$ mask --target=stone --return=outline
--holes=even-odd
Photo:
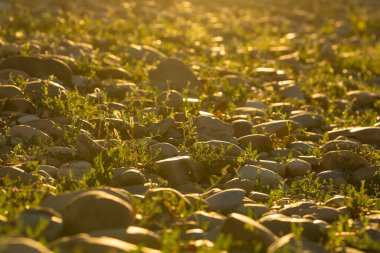
[[[377,93],[361,90],[352,90],[354,91],[350,91],[346,94],[350,101],[353,101],[354,104],[358,106],[373,106],[375,101],[380,99],[380,97]]]
[[[291,204],[280,210],[280,213],[289,216],[294,215],[294,214],[302,216],[307,215],[312,215],[318,219],[328,222],[333,222],[339,220],[339,218],[342,214],[341,212],[333,208],[325,206],[319,206],[313,203],[303,202],[297,202]]]
[[[157,143],[150,146],[149,152],[151,156],[154,160],[160,160],[177,156],[179,153],[179,152],[178,148],[173,145],[169,143]]]
[[[6,85],[0,84],[0,99],[15,97],[23,97],[24,95],[22,91],[17,86],[11,85]]]
[[[315,253],[326,253],[330,252],[325,249],[325,248],[318,244],[314,242],[312,242],[307,239],[302,237],[300,238],[296,238],[294,234],[292,233],[289,234],[282,237],[271,245],[269,247],[267,252],[270,253],[279,253],[283,252],[292,253],[306,252]]]
[[[261,184],[264,186],[277,186],[280,182],[284,181],[282,177],[276,173],[270,170],[262,168],[252,165],[248,165],[241,167],[238,172],[239,177],[243,179],[248,179],[254,182],[255,183]]]
[[[188,156],[178,156],[176,157],[169,158],[155,162],[154,166],[154,170],[157,171],[157,174],[165,179],[167,179],[170,184],[174,186],[191,182],[199,182],[203,177],[201,169],[195,160]]]
[[[129,73],[125,70],[121,68],[109,67],[106,67],[96,70],[96,74],[98,78],[103,79],[112,79],[127,80],[131,79],[131,74]]]
[[[51,251],[42,244],[39,242],[32,239],[21,237],[14,237],[2,236],[4,237],[0,237],[0,253],[32,253],[54,253]]]
[[[345,185],[348,183],[343,174],[341,171],[333,170],[326,170],[328,171],[323,171],[317,174],[317,177],[321,178],[322,180],[326,180],[327,183],[329,183],[331,179],[332,180],[334,184],[339,186],[341,185]]]
[[[6,136],[0,133],[0,148],[1,148],[5,147],[7,143]]]
[[[57,83],[48,80],[44,81],[38,80],[39,81],[35,81],[29,82],[27,83],[24,90],[25,94],[29,96],[32,100],[40,100],[46,97],[53,99],[57,97],[60,97],[65,98],[66,93],[66,89],[62,86]]]
[[[253,130],[252,131],[257,133],[260,134],[265,134],[269,135],[276,134],[277,137],[281,138],[287,136],[293,132],[293,131],[298,129],[302,127],[299,123],[289,120],[276,120],[274,121],[268,122],[260,124],[253,126]]]
[[[38,181],[38,177],[30,174],[21,169],[14,166],[4,166],[0,167],[0,178],[2,178],[6,177],[10,180],[15,181],[19,181],[21,184],[26,185],[33,183]]]
[[[258,160],[256,165],[262,168],[267,169],[276,173],[283,177],[287,176],[286,175],[286,165],[283,164],[275,161],[267,160]]]
[[[35,120],[37,120],[40,118],[36,115],[32,114],[27,114],[22,116],[18,118],[17,118],[16,122],[18,123],[16,124],[22,125],[26,125],[27,122]]]
[[[364,167],[354,171],[350,177],[350,182],[351,182],[359,186],[364,179],[367,182],[371,182],[376,184],[380,184],[380,166],[370,166],[368,167]]]
[[[23,71],[33,77],[45,78],[47,79],[51,75],[53,75],[62,81],[66,86],[71,86],[72,72],[69,66],[65,63],[59,60],[39,57],[29,56],[13,56],[6,59],[0,63],[0,69],[15,69]]]
[[[240,205],[242,204],[242,201],[246,193],[245,191],[241,189],[236,188],[234,189],[229,189],[218,192],[212,195],[205,199],[206,203],[207,203],[210,210],[213,211],[218,211],[222,213],[227,213],[232,211]]]
[[[364,158],[351,151],[346,150],[343,150],[339,151],[332,151],[325,153],[322,157],[321,163],[323,167],[327,170],[346,170],[353,171],[364,167],[368,167],[370,165],[368,161]]]
[[[43,171],[47,173],[49,175],[54,178],[57,178],[58,172],[58,168],[54,167],[55,166],[45,165],[39,165],[38,167],[38,171]]]
[[[200,137],[199,141],[218,140],[227,141],[231,141],[234,131],[233,127],[231,125],[224,122],[219,119],[211,117],[205,116],[199,116],[195,118],[194,117],[193,122],[195,127],[199,137]]]
[[[303,218],[293,218],[280,214],[275,214],[271,214],[263,216],[259,221],[259,223],[266,227],[279,237],[283,236],[292,232],[293,228],[301,227],[302,229],[301,235],[313,241],[318,242],[327,238],[327,231],[325,227],[316,223],[311,220]]]
[[[322,116],[314,113],[304,112],[289,117],[289,119],[300,124],[304,128],[310,129],[308,130],[319,128],[323,125],[324,120]]]
[[[325,205],[330,207],[337,208],[342,207],[347,205],[347,198],[343,196],[339,195],[336,195],[326,201],[325,204]]]
[[[316,147],[312,144],[300,141],[295,141],[291,143],[290,143],[288,147],[288,148],[293,149],[300,152],[305,155],[306,155],[312,152],[315,148]]]
[[[103,191],[92,190],[79,194],[68,202],[62,210],[62,215],[64,223],[64,234],[69,235],[79,233],[87,233],[102,229],[119,228],[126,228],[131,225],[134,219],[134,211],[132,206],[127,202],[120,198]]]
[[[79,180],[83,178],[84,176],[92,171],[92,165],[88,162],[86,161],[75,160],[62,164],[59,168],[57,173],[57,177],[62,177],[66,179],[67,180]]]
[[[248,195],[248,198],[256,202],[267,202],[270,198],[270,196],[268,194],[260,192],[255,191],[251,191]]]
[[[303,160],[295,158],[289,160],[286,166],[287,170],[287,175],[294,177],[301,176],[301,177],[307,175],[311,170],[311,165],[307,162]]]
[[[182,107],[183,103],[183,96],[178,91],[174,90],[169,90],[167,91],[163,91],[158,95],[157,100],[158,104],[162,105],[176,109],[180,109]]]
[[[262,134],[252,134],[244,136],[243,136],[238,139],[239,145],[242,149],[247,149],[245,148],[251,147],[252,150],[257,150],[258,153],[263,152],[269,152],[273,149],[273,145],[272,141],[270,137]]]
[[[23,98],[13,98],[9,99],[6,99],[0,100],[0,105],[2,105],[2,111],[11,111],[15,112],[32,113],[36,110],[36,108],[34,104],[28,100]]]
[[[229,189],[238,188],[248,192],[252,191],[254,187],[254,183],[250,180],[237,178],[233,178],[222,185],[219,187],[222,189]]]
[[[266,213],[270,211],[270,209],[266,206],[262,204],[256,204],[246,203],[237,208],[236,212],[250,217],[255,219],[259,219],[260,218]]]
[[[143,173],[136,169],[130,169],[124,172],[119,175],[114,175],[111,182],[111,185],[117,187],[127,186],[134,185],[140,185],[145,183],[146,181],[146,179]]]
[[[361,144],[357,142],[349,140],[333,140],[329,141],[319,148],[324,153],[331,151],[346,150],[355,151],[359,150],[361,146]]]
[[[237,213],[231,213],[225,220],[221,228],[221,233],[225,235],[230,235],[235,243],[240,240],[243,243],[248,243],[255,242],[255,244],[261,244],[265,250],[270,245],[277,240],[277,236],[276,236],[268,229],[259,223],[248,217]]]
[[[10,128],[10,133],[11,137],[20,138],[27,142],[34,142],[34,141],[46,143],[51,141],[51,137],[49,136],[45,133],[40,130],[37,129],[26,125],[17,125]]]
[[[74,149],[70,147],[53,146],[47,148],[47,155],[50,156],[51,156],[65,162],[68,162],[74,159],[77,155],[77,151]]]
[[[222,225],[224,220],[226,217],[216,212],[215,212],[196,211],[195,213],[188,217],[187,221],[191,221],[195,222],[201,227],[206,229],[206,231],[212,230],[216,228],[218,228]]]
[[[161,61],[156,67],[156,69],[152,70],[148,73],[151,84],[156,87],[160,90],[165,90],[168,88],[176,90],[182,90],[188,87],[193,89],[199,86],[200,82],[197,77],[190,68],[186,66],[183,62],[177,59],[173,58],[169,58]]]
[[[58,238],[61,234],[63,230],[63,223],[61,215],[57,212],[51,209],[47,208],[38,208],[36,209],[27,209],[20,213],[17,217],[14,222],[17,224],[21,224],[24,230],[30,229],[34,232],[39,231],[38,237],[46,239],[47,241],[51,241]],[[42,226],[42,229],[39,227]]]
[[[236,156],[234,157],[240,156],[243,152],[243,151],[240,147],[233,143],[225,141],[215,140],[209,140],[211,141],[200,142],[196,142],[193,146],[194,149],[198,148],[196,147],[202,146],[209,147],[210,152],[214,152],[223,154],[226,156]]]
[[[107,150],[102,146],[91,139],[85,134],[81,133],[76,138],[76,147],[78,151],[79,156],[86,160],[86,161],[93,162],[94,158],[100,155],[103,156],[103,159],[108,159],[108,157]]]
[[[172,118],[166,118],[156,123],[151,123],[148,128],[150,133],[155,136],[162,136],[166,134],[169,130],[173,128],[175,124],[175,120]]]
[[[140,45],[132,44],[127,47],[127,49],[128,57],[138,61],[144,61],[148,63],[153,63],[156,61],[162,60],[162,59],[166,58],[166,55],[160,51],[152,47],[145,45]]]
[[[278,91],[277,91],[279,95],[288,98],[293,98],[298,100],[302,100],[306,97],[305,96],[299,85],[295,83],[291,80],[287,80],[285,81],[281,81],[278,83],[279,87]]]
[[[237,138],[252,134],[252,131],[253,123],[247,120],[246,120],[240,119],[242,120],[234,120],[231,125],[232,125],[233,129],[233,136]]]
[[[138,251],[144,253],[159,253],[160,251],[148,248],[142,247],[116,239],[108,237],[93,237],[86,234],[78,234],[73,236],[63,237],[49,244],[49,247],[55,250],[55,252],[66,253],[80,252],[83,253],[117,253],[134,252]]]
[[[354,128],[350,130],[349,131],[346,136],[349,137],[356,139],[362,143],[365,144],[375,145],[379,145],[380,141],[380,127],[360,127],[358,128]]]
[[[157,234],[144,228],[140,227],[133,226],[129,226],[127,229],[123,228],[110,229],[106,230],[100,230],[92,232],[90,236],[99,237],[108,237],[116,239],[133,244],[151,248],[156,249],[162,249],[162,238]]]

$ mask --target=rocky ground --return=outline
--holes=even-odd
[[[245,0],[183,1],[159,0],[154,1],[122,0],[95,1],[83,0],[0,0],[0,253],[57,252],[61,253],[174,252],[332,252],[340,253],[380,252],[380,2],[374,0],[316,1],[284,0],[252,1]]]

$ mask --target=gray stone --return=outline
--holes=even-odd
[[[294,177],[300,176],[304,176],[308,174],[311,170],[311,165],[307,162],[303,160],[294,158],[290,160],[289,160],[286,166],[287,168],[287,175]]]
[[[244,190],[235,188],[236,189],[229,189],[218,192],[205,199],[206,203],[207,201],[208,206],[211,211],[218,211],[222,213],[227,213],[234,210],[236,208],[240,205],[242,204],[243,197],[244,197],[246,193]]]
[[[270,152],[273,148],[273,146],[272,141],[270,137],[262,134],[250,134],[252,135],[247,135],[239,138],[238,141],[241,148],[246,149],[246,148],[251,146],[252,150],[257,150],[258,153],[263,152]]]
[[[53,253],[41,243],[32,239],[21,237],[11,237],[5,236],[0,238],[0,246],[1,244],[0,252],[3,253]]]
[[[321,163],[323,167],[327,170],[351,170],[351,171],[365,167],[367,167],[370,165],[368,161],[364,158],[351,151],[345,150],[341,150],[343,151],[332,151],[325,153],[322,157]]]
[[[302,237],[300,238],[296,238],[294,234],[291,233],[282,237],[271,245],[268,249],[267,253],[279,253],[283,252],[292,253],[306,252],[311,253],[326,253],[330,252],[325,249],[325,248],[318,244],[314,242],[312,242],[307,239]]]
[[[10,133],[11,137],[21,138],[22,139],[27,142],[34,142],[34,141],[46,143],[46,142],[50,142],[51,140],[50,136],[40,130],[37,129],[26,125],[17,125],[10,128]]]

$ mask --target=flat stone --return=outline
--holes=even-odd
[[[231,213],[224,222],[221,228],[221,233],[225,235],[230,235],[234,242],[240,241],[243,243],[248,243],[254,242],[257,244],[261,244],[265,250],[270,245],[277,240],[277,236],[276,236],[268,229],[259,223],[248,217],[237,213]]]
[[[92,165],[88,162],[86,161],[74,160],[69,162],[68,162],[61,165],[57,173],[57,177],[63,177],[67,179],[65,180],[79,180],[83,178],[84,176],[92,171]]]
[[[364,167],[354,171],[350,177],[350,182],[355,183],[353,184],[359,185],[362,183],[360,182],[364,180],[367,182],[371,182],[376,184],[380,184],[380,166],[372,166],[368,167]]]
[[[298,123],[290,120],[275,120],[277,121],[273,121],[260,124],[254,126],[253,128],[253,132],[257,132],[259,134],[265,134],[269,135],[276,134],[277,137],[281,138],[287,136],[292,133],[292,131],[299,129],[302,126]]]
[[[44,81],[38,80],[40,81],[34,81],[27,83],[25,88],[24,91],[26,95],[27,95],[34,100],[40,100],[44,98],[45,96],[53,99],[62,96],[60,97],[64,98],[66,94],[66,89],[62,86],[52,81],[46,80],[48,81]]]
[[[365,167],[367,167],[370,165],[368,161],[364,158],[351,151],[345,150],[341,150],[343,151],[332,151],[325,153],[322,157],[321,163],[323,167],[327,170],[351,170],[351,171]]]
[[[300,113],[289,117],[289,119],[294,121],[302,125],[303,128],[306,128],[310,130],[312,129],[319,128],[323,125],[324,120],[322,116],[314,113],[304,112],[305,113]]]
[[[3,253],[22,253],[54,253],[51,251],[45,246],[39,242],[29,238],[19,237],[11,237],[5,236],[0,238],[0,242],[1,248],[0,252]]]
[[[252,134],[244,136],[243,136],[238,139],[239,145],[242,149],[247,149],[245,148],[251,147],[252,150],[257,150],[258,153],[263,152],[270,152],[273,148],[273,146],[272,141],[270,137],[262,134]]]
[[[361,144],[357,142],[349,140],[331,140],[333,141],[329,141],[322,146],[320,148],[323,153],[326,153],[330,151],[347,150],[354,151],[358,150],[361,146]]]
[[[104,158],[108,158],[107,150],[102,146],[91,139],[86,135],[84,134],[79,134],[76,138],[76,147],[78,151],[79,156],[86,160],[86,161],[93,162],[93,159],[99,155],[103,156],[103,160]]]
[[[294,253],[305,252],[326,253],[330,252],[325,249],[325,248],[318,244],[307,239],[302,237],[300,238],[296,238],[294,234],[291,233],[282,237],[271,245],[268,249],[267,253],[282,253],[280,252]]]
[[[219,119],[206,116],[199,116],[195,118],[194,117],[193,121],[201,141],[215,140],[219,140],[230,141],[232,138],[234,131],[233,127],[231,125],[224,122]]]
[[[10,85],[6,85],[0,84],[0,99],[6,98],[17,97],[23,97],[24,95],[20,88],[16,87],[18,86]]]
[[[5,111],[21,112],[26,113],[33,113],[36,109],[35,105],[33,103],[26,99],[22,98],[12,98],[10,99],[6,99],[0,100],[0,101],[2,105],[2,110]]]
[[[273,171],[262,168],[252,165],[247,165],[245,166],[240,168],[238,172],[239,177],[243,179],[248,179],[254,182],[254,183],[258,183],[263,185],[266,186],[274,186],[279,185],[277,184],[284,180],[281,176],[274,172]]]
[[[12,138],[13,137],[20,138],[27,142],[30,142],[37,141],[46,143],[51,141],[51,137],[49,136],[45,133],[40,130],[37,129],[26,125],[17,125],[10,128],[10,133]]]
[[[206,146],[210,147],[210,151],[214,152],[221,153],[227,156],[237,156],[241,155],[243,151],[240,147],[233,143],[225,141],[215,140],[209,140],[211,141],[199,142],[195,143],[193,147],[196,148],[200,146]]]
[[[168,180],[170,184],[174,185],[174,186],[191,182],[199,182],[201,179],[203,174],[198,164],[191,157],[187,156],[176,156],[178,157],[169,158],[155,162],[154,167],[158,175]]]
[[[30,174],[21,169],[14,166],[3,166],[1,167],[0,168],[0,178],[8,177],[9,180],[16,181],[16,180],[20,182],[22,184],[27,185],[38,181],[38,177]]]
[[[188,87],[193,89],[199,86],[200,82],[197,77],[190,68],[186,66],[183,62],[177,59],[171,58],[162,60],[155,69],[149,72],[149,78],[152,85],[158,87],[159,90],[164,90],[170,88],[176,90],[182,90]]]
[[[341,185],[345,185],[348,183],[343,174],[341,171],[333,170],[326,170],[328,171],[323,171],[317,174],[317,177],[321,178],[322,180],[326,180],[328,184],[330,180],[332,180],[334,184],[339,186]]]
[[[252,134],[252,131],[253,123],[247,120],[246,120],[240,119],[242,120],[234,120],[231,125],[232,125],[233,129],[233,136],[237,138]]]
[[[169,143],[166,143],[165,142],[161,143],[153,144],[154,145],[150,146],[149,152],[151,156],[155,160],[160,160],[177,156],[179,153],[179,151],[177,147]]]
[[[131,205],[122,199],[103,191],[93,190],[79,194],[68,202],[62,210],[62,215],[64,223],[64,233],[66,234],[87,233],[102,229],[119,228],[125,228],[131,225],[134,219],[134,211]]]
[[[227,213],[234,210],[236,208],[240,205],[242,204],[243,197],[244,197],[246,193],[244,190],[235,188],[236,189],[229,189],[218,192],[205,199],[211,211],[218,211],[222,213]]]
[[[270,209],[266,206],[262,204],[256,204],[246,203],[237,208],[236,212],[250,217],[254,219],[258,219],[260,218],[266,213],[270,211]]]
[[[68,65],[61,61],[56,59],[52,59],[39,57],[29,56],[13,56],[8,58],[7,58],[2,62],[0,64],[0,69],[17,69],[25,72],[31,76],[35,77],[44,78],[49,78],[50,75],[53,75],[62,81],[66,85],[71,86],[72,71]]]
[[[359,141],[364,144],[379,145],[380,141],[380,127],[362,127],[358,128],[354,128],[348,131],[347,137],[355,138]]]
[[[156,61],[161,60],[167,57],[165,54],[158,50],[152,47],[145,45],[140,45],[132,44],[127,47],[127,49],[128,57],[138,61],[144,61],[148,63],[152,63]]]
[[[307,162],[303,160],[294,158],[290,160],[289,160],[286,166],[287,168],[287,175],[289,175],[293,177],[302,176],[304,176],[308,174],[311,170],[311,165]]]
[[[281,163],[269,160],[258,160],[256,165],[262,168],[267,169],[276,173],[283,177],[287,176],[286,175],[286,165],[285,165]]]

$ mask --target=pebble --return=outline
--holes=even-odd
[[[11,137],[20,138],[24,140],[26,142],[30,142],[39,141],[45,143],[50,142],[52,138],[45,133],[40,130],[37,129],[26,125],[17,125],[10,128],[10,133]]]
[[[132,206],[127,202],[120,198],[103,191],[91,190],[79,194],[66,203],[64,207],[61,211],[64,223],[64,234],[69,235],[79,233],[87,233],[102,229],[119,228],[126,228],[131,225],[134,219],[134,211]]]
[[[157,143],[150,146],[149,152],[151,156],[154,160],[160,160],[177,156],[178,154],[179,156],[179,151],[177,147],[169,143],[161,142],[163,143]]]
[[[203,141],[214,140],[230,141],[234,138],[232,138],[234,131],[233,127],[231,125],[224,122],[219,119],[206,116],[199,116],[195,118],[194,117],[193,122],[196,128],[196,130],[198,134],[199,140]]]
[[[114,175],[111,182],[111,185],[115,187],[119,187],[135,185],[141,185],[145,183],[146,181],[146,179],[143,173],[136,169],[129,169],[118,175]]]
[[[15,97],[23,97],[24,95],[20,88],[19,88],[16,86],[12,85],[8,85],[0,84],[0,99]]]
[[[84,176],[92,171],[92,165],[88,162],[86,161],[75,160],[62,164],[59,168],[57,173],[57,177],[62,177],[66,179],[67,180],[79,180],[83,178]]]
[[[264,134],[264,133],[268,135],[276,134],[277,137],[281,138],[287,136],[292,133],[292,131],[299,129],[302,126],[298,123],[290,120],[276,120],[274,121],[268,122],[260,124],[254,126],[252,131],[260,134]]]
[[[227,213],[234,210],[235,209],[240,205],[242,204],[243,197],[244,197],[246,193],[245,191],[241,189],[236,188],[234,189],[229,189],[218,192],[212,195],[205,199],[206,203],[207,201],[208,206],[211,211],[218,211],[222,213]]]
[[[279,183],[283,181],[283,178],[278,174],[270,170],[264,168],[260,168],[256,166],[252,165],[248,165],[241,167],[238,172],[239,177],[243,179],[248,179],[252,181],[256,184],[257,183],[261,184],[264,186],[275,186],[279,184]]]
[[[257,150],[258,153],[263,152],[269,152],[273,149],[273,145],[272,141],[270,137],[262,134],[253,134],[249,135],[243,136],[238,139],[239,145],[242,149],[245,149],[249,147],[253,150]]]
[[[311,170],[311,165],[307,162],[303,160],[294,158],[290,160],[289,160],[286,166],[287,170],[287,175],[291,176],[292,177],[300,176],[304,176],[308,174]]]
[[[0,178],[8,177],[9,180],[15,181],[19,181],[21,184],[26,185],[33,183],[38,181],[38,177],[30,174],[21,169],[14,166],[3,166],[1,167],[0,168]]]
[[[289,234],[282,237],[271,245],[268,249],[267,253],[275,253],[286,252],[290,253],[307,252],[315,252],[326,253],[330,252],[325,249],[325,248],[318,244],[307,239],[302,237],[300,238],[296,238],[296,236],[292,233]]]
[[[241,120],[234,120],[231,124],[233,128],[233,136],[237,138],[244,137],[242,136],[250,135],[252,132],[253,123],[247,120],[239,119]]]
[[[0,245],[2,246],[0,250],[1,253],[14,253],[18,252],[29,253],[54,253],[45,246],[41,243],[32,239],[24,237],[11,237],[5,236],[0,238]]]
[[[31,98],[33,100],[40,100],[46,97],[53,99],[60,96],[64,97],[66,93],[66,89],[62,86],[57,83],[47,80],[48,81],[37,80],[39,81],[34,81],[27,83],[24,90],[25,94]]]
[[[353,171],[360,168],[367,167],[370,165],[368,161],[364,158],[351,151],[346,150],[343,150],[339,151],[332,151],[325,153],[322,157],[321,163],[323,167],[327,170],[346,170]]]
[[[169,91],[164,91],[159,94],[157,98],[157,102],[162,105],[176,109],[180,109],[183,104],[183,96],[178,91],[174,90],[167,90]]]

